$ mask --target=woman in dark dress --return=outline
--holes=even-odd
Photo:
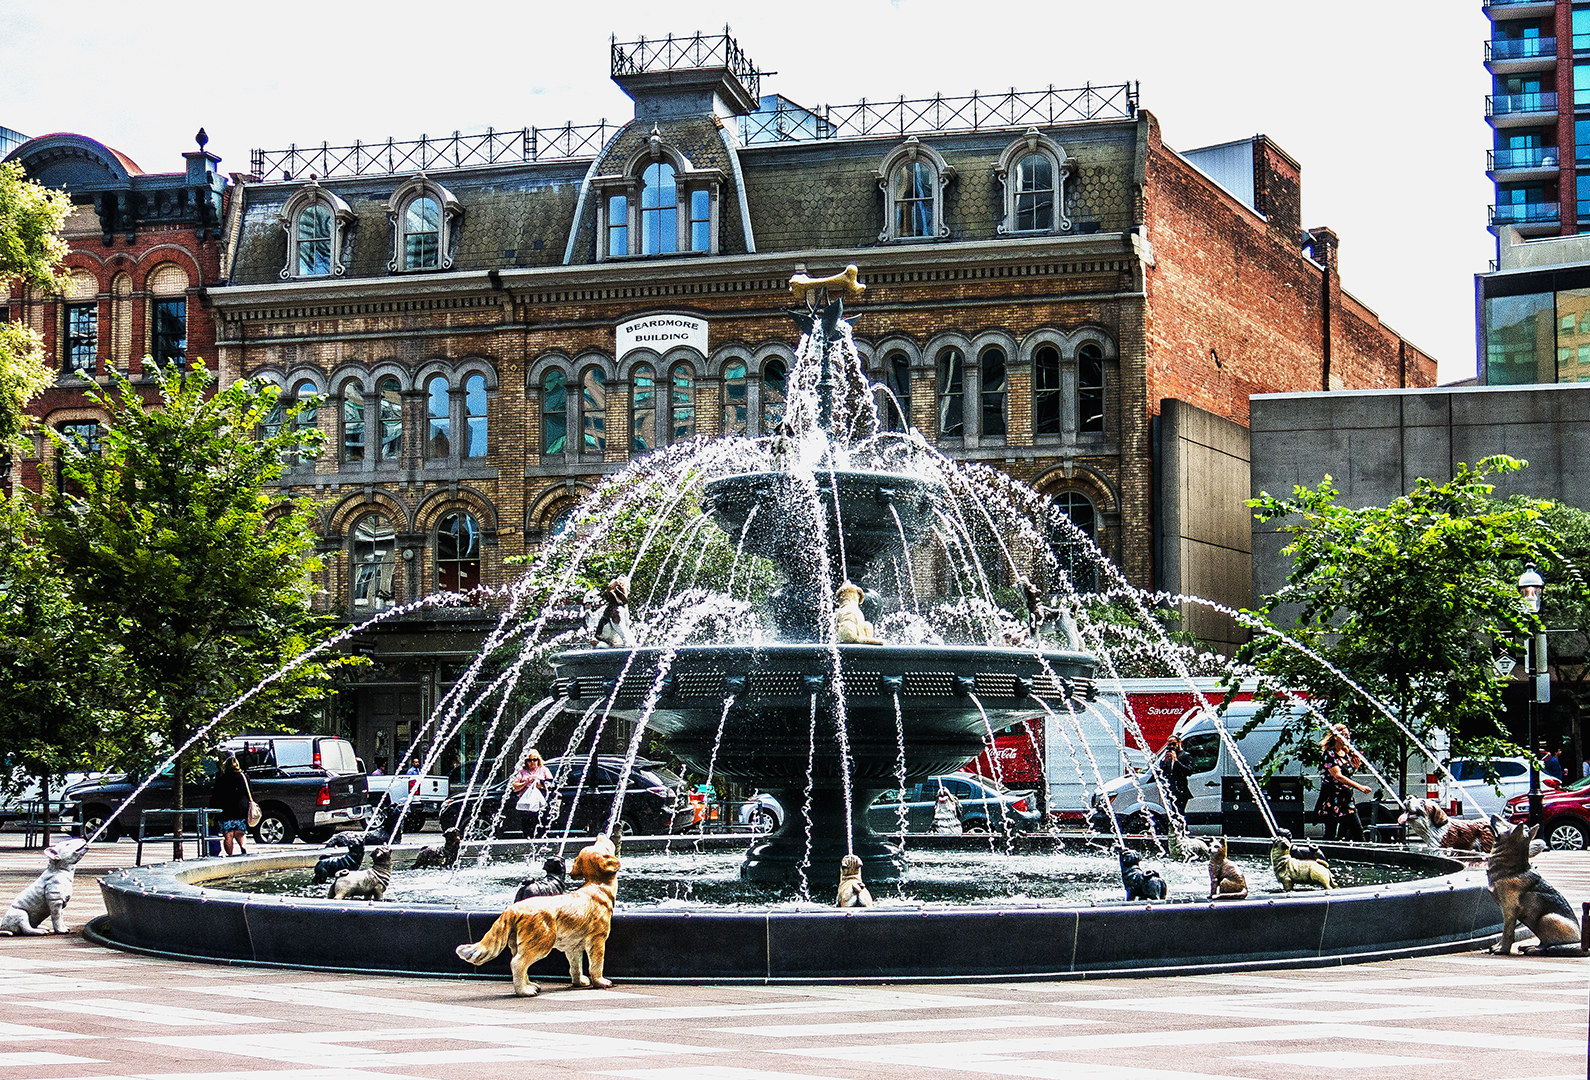
[[[231,856],[235,842],[238,855],[247,855],[242,842],[246,830],[251,794],[247,781],[235,754],[228,754],[221,763],[212,794],[211,803],[220,812],[224,854]]]
[[[1169,793],[1174,802],[1177,817],[1184,823],[1186,806],[1191,796],[1189,782],[1191,771],[1184,758],[1180,739],[1173,736],[1168,739],[1159,763],[1160,770],[1165,779]]]
[[[1350,773],[1364,764],[1362,757],[1349,748],[1346,725],[1336,725],[1329,729],[1322,743],[1321,792],[1316,807],[1316,814],[1324,824],[1324,840],[1362,841],[1362,827],[1354,806],[1353,791],[1369,793],[1370,789],[1354,780]]]

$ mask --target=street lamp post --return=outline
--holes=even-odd
[[[1530,768],[1530,780],[1528,800],[1528,823],[1532,828],[1540,826],[1543,820],[1543,806],[1539,775],[1539,762],[1536,745],[1539,704],[1550,700],[1549,667],[1547,656],[1547,635],[1543,626],[1536,635],[1526,640],[1525,657],[1525,673],[1535,675],[1534,691],[1528,702],[1528,756]],[[1518,580],[1517,587],[1525,609],[1531,613],[1538,615],[1541,609],[1544,581],[1534,565],[1529,564]]]

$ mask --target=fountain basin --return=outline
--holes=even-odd
[[[607,950],[607,974],[621,982],[865,982],[916,979],[1050,979],[1334,964],[1484,947],[1500,934],[1501,915],[1481,875],[1450,859],[1399,850],[1326,845],[1334,859],[1390,862],[1431,875],[1416,880],[1323,892],[1297,892],[1217,905],[1203,900],[1079,905],[1006,902],[972,907],[922,905],[841,910],[817,907],[619,909]],[[476,970],[456,958],[455,945],[480,938],[500,911],[459,909],[449,905],[348,902],[239,893],[209,886],[240,873],[312,866],[315,852],[133,868],[108,875],[100,882],[108,913],[86,931],[96,942],[137,952],[199,960],[332,970],[507,979],[506,956]],[[566,961],[556,952],[533,968],[531,976],[553,982],[567,977]],[[1268,841],[1232,839],[1233,853],[1260,857],[1267,853]],[[412,857],[413,846],[399,850],[399,867]]]

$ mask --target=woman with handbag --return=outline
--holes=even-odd
[[[243,842],[243,836],[249,825],[249,819],[256,811],[246,777],[235,754],[228,754],[221,762],[210,803],[220,811],[223,850],[225,855],[232,856],[234,841],[239,855],[247,855]]]
[[[547,805],[549,791],[555,779],[536,748],[532,748],[527,751],[524,761],[513,777],[510,786],[516,797],[515,808],[519,815],[520,827],[525,838],[533,838],[537,826]]]
[[[1364,759],[1349,746],[1347,726],[1338,724],[1329,728],[1322,743],[1321,790],[1316,807],[1316,816],[1324,823],[1324,840],[1362,841],[1363,837],[1362,826],[1356,812],[1353,795],[1354,791],[1368,794],[1371,789],[1353,779],[1352,770],[1363,767]]]

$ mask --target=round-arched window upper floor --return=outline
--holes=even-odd
[[[1105,417],[1106,394],[1104,360],[1103,351],[1096,342],[1086,342],[1078,348],[1078,410],[1077,423],[1079,432],[1103,434],[1106,430]]]
[[[762,383],[762,434],[774,434],[784,422],[786,410],[788,369],[784,360],[775,358],[767,361],[763,368]]]
[[[938,436],[943,437],[963,437],[965,432],[965,383],[964,356],[959,349],[951,347],[944,350],[939,356],[938,369],[938,392],[939,398],[938,421]]]
[[[567,412],[568,405],[566,373],[559,368],[550,368],[544,376],[542,387],[543,437],[542,453],[547,455],[564,454],[567,449],[568,435]]]
[[[640,210],[641,242],[641,253],[649,255],[678,251],[678,195],[673,165],[659,161],[647,166],[642,175]]]
[[[427,421],[426,454],[431,459],[446,459],[451,455],[452,441],[451,398],[448,381],[445,376],[435,375],[426,381]]]
[[[749,385],[747,364],[741,360],[733,360],[723,367],[723,413],[721,433],[728,435],[746,435],[749,431]]]
[[[441,209],[438,200],[422,195],[409,203],[404,215],[404,269],[417,269],[434,268],[439,265],[441,222]]]
[[[599,457],[605,454],[607,442],[606,421],[606,378],[601,368],[592,365],[583,371],[581,383],[580,418],[582,433],[582,454]]]
[[[311,203],[298,217],[295,231],[296,277],[331,275],[333,258],[333,216],[328,206],[318,203]]]
[[[382,514],[370,514],[360,519],[352,531],[350,547],[350,609],[356,614],[369,614],[389,608],[394,602],[397,559],[396,531],[391,519]]]
[[[402,402],[400,384],[395,377],[388,376],[378,380],[377,391],[379,400],[381,431],[380,460],[384,462],[400,460],[403,447],[403,431]]]
[[[1006,354],[1000,347],[988,347],[980,355],[980,387],[981,409],[979,436],[984,437],[1004,437],[1007,431],[1008,397]]]
[[[435,542],[435,560],[438,589],[442,591],[466,592],[477,587],[481,579],[481,537],[479,524],[472,515],[462,512],[454,512],[446,515],[439,521]]]
[[[894,351],[885,356],[883,367],[884,380],[890,394],[886,401],[885,420],[888,430],[907,431],[911,428],[911,368],[909,355],[900,351]]]
[[[464,456],[471,459],[486,458],[488,451],[487,384],[484,375],[474,374],[465,379],[465,419],[467,439]]]

